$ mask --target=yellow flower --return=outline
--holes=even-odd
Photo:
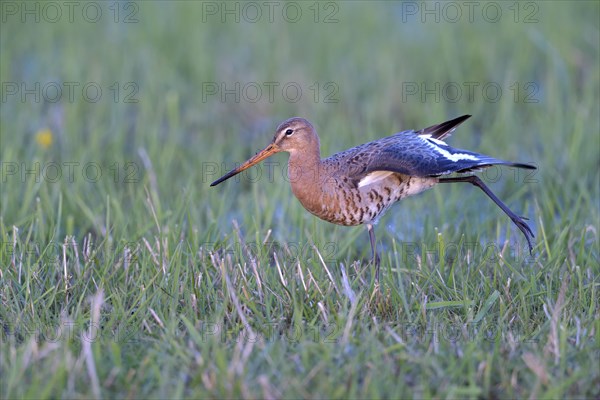
[[[42,147],[45,149],[49,148],[52,144],[53,140],[53,135],[51,130],[47,128],[38,131],[35,138],[37,143]]]

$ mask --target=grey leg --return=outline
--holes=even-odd
[[[376,240],[374,230],[374,228],[372,224],[366,224],[367,226],[368,231],[371,245],[372,253],[372,257],[371,261],[375,266],[375,274],[376,282],[379,283],[379,275],[380,263],[380,259],[376,251]]]

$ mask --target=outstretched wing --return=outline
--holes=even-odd
[[[384,178],[394,172],[417,177],[434,177],[447,174],[467,172],[495,165],[504,165],[522,168],[536,169],[534,166],[501,160],[481,154],[451,147],[441,140],[455,130],[457,126],[470,116],[466,115],[455,119],[417,131],[403,131],[392,136],[368,143],[335,156],[338,162],[343,158],[349,173],[349,178],[359,187],[373,183]]]
[[[398,140],[381,149],[370,161],[365,169],[365,173],[380,170],[398,172],[408,175],[421,177],[445,175],[445,174],[466,172],[497,164],[525,168],[534,168],[533,166],[505,161],[471,151],[453,148],[441,140],[421,135],[416,135],[412,132],[404,132],[397,134]]]

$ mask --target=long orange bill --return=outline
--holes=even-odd
[[[234,176],[258,163],[276,153],[280,151],[280,150],[276,144],[272,143],[267,146],[267,147],[245,162],[238,167],[223,176],[210,184],[211,187],[217,185],[222,182]]]

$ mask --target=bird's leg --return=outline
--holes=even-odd
[[[376,282],[378,285],[379,281],[379,275],[380,259],[376,251],[376,240],[374,232],[374,228],[372,224],[366,224],[367,226],[368,231],[371,245],[372,253],[372,257],[371,261],[375,266],[375,274]]]
[[[531,229],[525,221],[514,213],[487,187],[479,177],[472,175],[471,176],[457,177],[439,178],[439,183],[464,182],[470,183],[480,188],[487,196],[493,200],[495,204],[501,208],[504,212],[521,231],[524,235],[528,243],[529,249],[531,254],[533,248],[531,239],[535,236],[534,235]]]

